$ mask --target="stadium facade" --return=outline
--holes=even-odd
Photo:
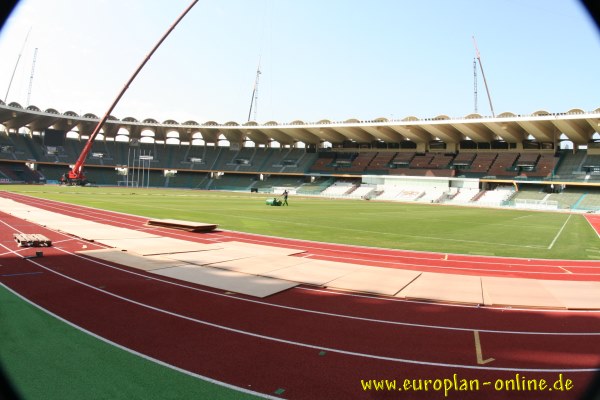
[[[215,122],[138,120],[131,117],[120,119],[109,116],[86,161],[86,172],[92,181],[103,185],[133,184],[145,186],[237,190],[270,191],[283,187],[306,193],[320,193],[340,180],[351,186],[331,191],[337,193],[354,192],[354,197],[411,200],[410,196],[392,196],[391,186],[398,188],[416,187],[415,196],[422,201],[444,202],[467,190],[478,193],[485,189],[500,187],[527,188],[543,192],[556,192],[571,188],[594,190],[600,183],[600,108],[593,111],[575,109],[559,113],[540,111],[525,116],[507,112],[491,117],[473,114],[460,118],[451,118],[444,115],[423,119],[408,117],[398,120],[382,118],[366,121],[358,120],[278,123],[273,121],[262,124],[229,122],[221,124]],[[34,106],[24,108],[17,103],[0,103],[0,168],[2,181],[55,181],[74,163],[100,118],[92,114],[79,115],[71,111],[61,113],[53,109],[41,110]],[[357,190],[361,184],[371,190]],[[427,191],[436,192],[424,197]]]

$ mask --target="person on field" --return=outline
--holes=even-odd
[[[287,190],[284,190],[283,194],[283,198],[284,200],[282,205],[289,206],[287,199],[288,199],[288,194]]]

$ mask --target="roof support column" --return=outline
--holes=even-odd
[[[460,143],[452,142],[450,143],[446,143],[446,152],[451,152],[455,153],[458,152],[459,144]]]

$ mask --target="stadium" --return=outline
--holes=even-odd
[[[196,189],[271,192],[286,188],[301,194],[328,194],[341,197],[500,206],[515,205],[532,208],[595,211],[600,204],[595,193],[600,174],[600,135],[596,132],[600,119],[600,109],[588,112],[575,109],[562,113],[540,111],[524,116],[505,112],[495,118],[471,115],[458,119],[441,116],[423,120],[408,116],[400,121],[380,120],[306,123],[301,121],[282,124],[274,121],[261,125],[251,122],[244,124],[188,121],[184,123],[147,119],[141,122],[130,116],[120,121],[111,116],[94,142],[86,163],[90,180],[97,185],[190,188]],[[5,128],[2,143],[2,170],[4,182],[56,182],[76,161],[99,118],[92,114],[78,115],[71,111],[60,113],[52,108],[41,112],[34,104],[24,109],[17,103],[0,104],[0,120]]]
[[[6,398],[48,399],[91,398],[329,399],[438,398],[595,398],[600,370],[600,150],[600,110],[537,111],[527,114],[447,116],[278,122],[177,121],[108,116],[104,123],[97,115],[0,101],[0,338],[0,361]],[[64,178],[84,154],[85,185],[71,185]],[[289,193],[289,206],[276,206],[283,192]]]

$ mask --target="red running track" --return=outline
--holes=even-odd
[[[600,237],[600,215],[596,214],[584,214],[585,217],[592,227],[596,232],[599,237]]]
[[[559,280],[600,281],[600,260],[557,260],[478,256],[375,248],[333,244],[281,238],[230,231],[218,231],[200,236],[194,233],[178,232],[170,229],[158,228],[151,229],[144,225],[148,218],[72,205],[67,206],[63,203],[5,192],[1,196],[40,208],[76,217],[84,215],[90,220],[107,224],[135,229],[144,229],[161,235],[202,242],[238,241],[291,248],[304,250],[303,257],[375,266],[432,272],[484,276],[512,277]],[[600,217],[597,223],[600,227]]]
[[[123,346],[182,369],[243,388],[270,395],[282,388],[284,398],[303,399],[395,398],[444,398],[441,392],[408,392],[396,393],[364,391],[360,379],[440,379],[457,377],[485,382],[514,378],[517,373],[532,378],[554,381],[560,373],[574,382],[575,390],[542,395],[548,398],[576,398],[595,375],[600,364],[600,312],[544,311],[479,308],[404,301],[390,298],[351,294],[303,286],[260,300],[155,276],[111,263],[97,261],[73,254],[85,245],[93,249],[97,246],[0,213],[0,265],[0,282],[29,300],[79,326]],[[54,240],[54,247],[45,249],[43,258],[22,259],[34,249],[19,249],[12,239],[12,232],[30,232],[34,229]],[[480,392],[456,392],[453,398],[537,398],[540,393],[498,391],[482,386]],[[141,228],[143,219],[104,211],[87,209],[86,214],[95,220]],[[194,236],[204,241],[231,238],[232,232],[199,235],[154,229],[177,236]],[[48,206],[59,207],[61,203],[49,202]],[[478,362],[477,336],[480,342]]]

